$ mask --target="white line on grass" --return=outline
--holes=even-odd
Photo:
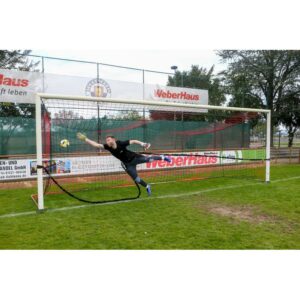
[[[254,183],[226,186],[208,189],[194,192],[177,194],[171,194],[159,196],[155,196],[144,198],[114,202],[105,203],[89,204],[80,205],[74,206],[70,206],[59,208],[47,209],[47,212],[54,212],[71,210],[89,207],[101,206],[105,205],[109,205],[121,203],[134,202],[146,200],[172,198],[178,198],[188,196],[198,195],[199,194],[212,192],[222,190],[241,188],[247,186],[262,185],[265,183],[259,182]],[[20,216],[35,215],[38,213],[35,211],[29,211],[25,212],[15,213],[0,215],[0,219],[17,217]],[[283,182],[293,180],[300,179],[300,175],[295,177],[291,177],[282,179],[272,180],[272,184],[273,183]]]

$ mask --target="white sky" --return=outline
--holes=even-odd
[[[174,72],[169,68],[173,65],[178,66],[178,70],[189,70],[192,64],[209,69],[213,65],[215,65],[215,74],[225,68],[214,50],[140,50],[46,50],[34,50],[32,54],[90,61],[95,61],[109,64],[125,66],[143,69],[157,70],[167,72]],[[66,62],[50,60],[45,60],[45,72],[50,73],[95,77],[96,69],[94,65],[70,62]],[[100,77],[109,79],[142,82],[142,73],[137,71],[132,71],[116,68],[100,66]],[[163,75],[150,73],[145,73],[145,83],[151,83],[166,84],[167,79],[167,75]]]

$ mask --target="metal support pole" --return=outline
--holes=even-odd
[[[142,99],[145,100],[145,70],[142,70],[142,76],[143,90],[143,95]]]
[[[43,170],[41,167],[43,163],[42,148],[42,130],[41,109],[41,99],[39,95],[36,95],[35,99],[36,109],[36,142],[37,162],[37,177],[38,197],[38,210],[42,210],[44,209],[43,178]]]
[[[266,172],[265,179],[266,183],[269,183],[270,181],[270,158],[271,158],[270,154],[271,146],[270,148],[271,142],[271,111],[267,112],[267,117],[266,142]]]
[[[42,57],[42,90],[44,94],[45,92],[45,76],[44,72],[45,74],[44,61],[44,57]]]
[[[146,126],[145,113],[145,109],[143,106],[143,123],[144,121],[143,128],[143,141],[146,141]],[[142,70],[142,76],[143,92],[143,96],[142,100],[145,100],[145,70]]]
[[[101,128],[100,111],[99,102],[97,102],[97,140],[99,144],[101,141]],[[99,84],[99,78],[100,80],[99,73],[99,63],[96,64],[97,68],[97,84]]]

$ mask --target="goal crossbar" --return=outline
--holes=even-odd
[[[101,102],[126,104],[149,105],[166,107],[189,108],[202,110],[200,109],[224,110],[230,111],[251,112],[265,113],[269,113],[272,111],[265,109],[259,109],[249,108],[233,107],[217,106],[198,104],[189,104],[174,102],[166,102],[150,100],[140,100],[130,99],[110,98],[94,97],[82,96],[62,95],[58,94],[54,94],[38,93],[37,97],[45,99],[58,99],[67,100],[88,101]]]

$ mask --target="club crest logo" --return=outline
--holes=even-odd
[[[88,82],[86,87],[85,90],[85,94],[86,96],[99,97],[109,98],[111,95],[111,89],[108,83],[104,80],[95,78]]]

